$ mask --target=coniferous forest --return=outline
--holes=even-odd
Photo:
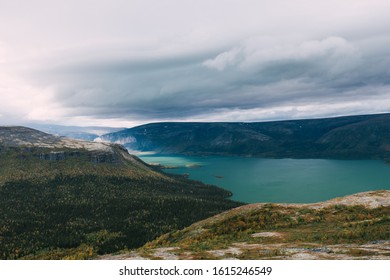
[[[179,184],[150,179],[149,181],[135,180],[124,177],[115,177],[91,175],[83,176],[57,176],[53,179],[42,183],[21,180],[8,182],[0,188],[0,212],[3,216],[0,220],[0,259],[34,258],[54,259],[63,258],[88,258],[101,254],[116,252],[128,248],[136,248],[164,233],[183,228],[195,222],[241,204],[225,199],[229,193],[221,189],[183,180]]]
[[[113,144],[98,144],[90,142],[81,142],[48,135],[38,131],[20,127],[0,127],[0,259],[90,259],[102,254],[112,253],[127,249],[137,248],[165,233],[180,229],[198,221],[242,204],[228,199],[232,194],[220,188],[187,179],[180,175],[168,175],[129,154],[123,147]]]

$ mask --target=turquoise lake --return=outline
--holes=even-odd
[[[381,161],[373,160],[339,160],[317,159],[276,159],[229,157],[203,157],[181,156],[151,155],[141,155],[141,159],[148,163],[158,163],[165,166],[176,166],[176,169],[164,169],[164,172],[176,174],[189,174],[189,178],[218,186],[231,191],[233,195],[232,199],[248,203],[263,202],[290,202],[305,203],[322,201],[337,197],[370,190],[390,189],[390,166]]]

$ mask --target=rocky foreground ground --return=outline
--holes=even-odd
[[[306,204],[269,204],[261,203],[242,206],[197,223],[181,231],[165,235],[137,250],[109,255],[101,256],[100,259],[194,259],[300,259],[306,260],[313,259],[359,259],[386,260],[390,259],[390,240],[389,223],[390,191],[371,191],[334,199],[320,203]],[[261,218],[271,211],[275,218],[288,220],[290,224],[274,221],[275,226],[269,226]],[[258,226],[247,217],[255,217],[254,221],[264,225]],[[226,226],[231,229],[222,230]],[[288,215],[287,219],[281,213]],[[374,237],[383,237],[378,239]]]

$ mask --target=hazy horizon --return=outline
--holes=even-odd
[[[63,125],[56,123],[45,122],[45,123],[40,122],[38,123],[25,123],[5,124],[7,125],[0,124],[0,126],[22,126],[29,127],[37,129],[42,128],[69,128],[69,129],[73,128],[77,129],[84,128],[94,129],[105,128],[110,128],[116,130],[126,129],[149,124],[155,123],[182,122],[186,122],[191,123],[191,121],[159,121],[155,122],[151,122],[141,123],[134,126],[125,127],[115,126],[93,125],[94,126],[72,125]],[[255,121],[206,121],[208,120],[202,121],[197,121],[192,123],[243,123],[266,122],[274,122],[283,121],[298,120],[319,119],[323,119],[344,117],[348,117],[370,115],[375,115],[390,114],[390,112],[381,112],[377,113],[367,114],[363,114],[355,115],[357,114],[345,115],[339,115],[322,117],[302,118],[277,119],[273,120]]]

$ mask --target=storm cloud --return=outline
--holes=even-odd
[[[384,0],[364,1],[360,0],[330,1],[319,3],[304,0],[282,1],[101,1],[68,1],[62,4],[41,0],[32,5],[27,1],[0,1],[0,103],[0,122],[5,123],[29,121],[82,125],[109,125],[126,126],[155,121],[253,121],[390,112],[390,17],[390,1]]]

